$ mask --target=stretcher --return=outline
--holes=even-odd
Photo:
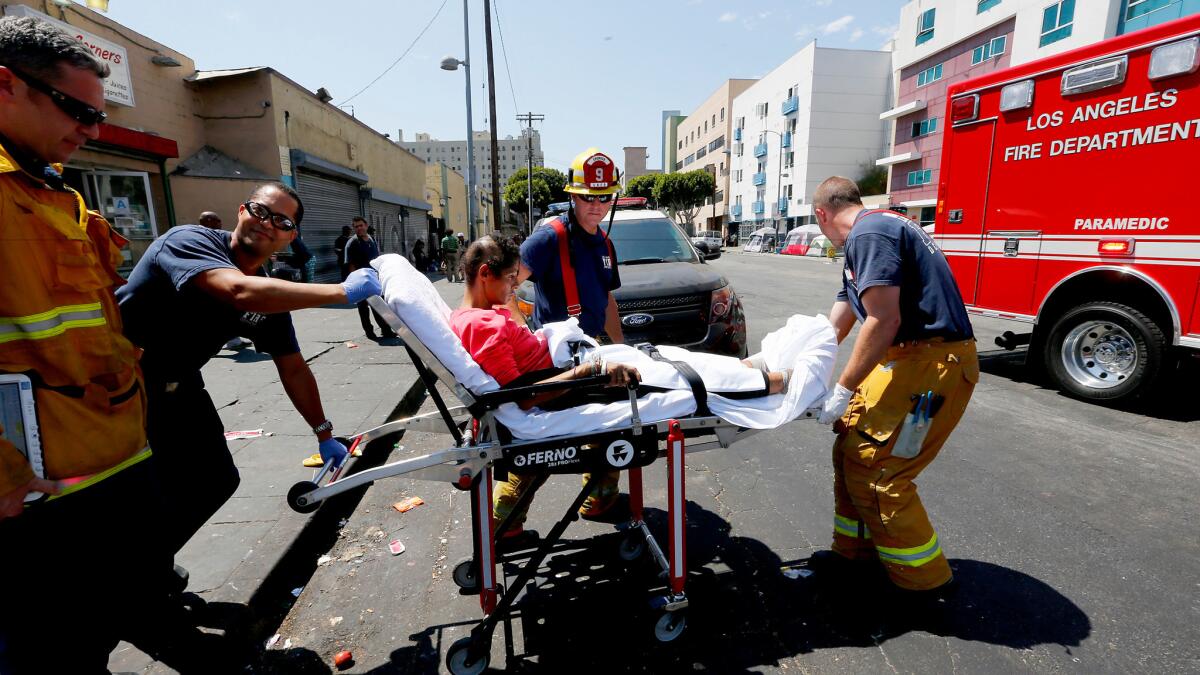
[[[519,435],[503,420],[518,421],[516,402],[547,391],[572,391],[605,386],[608,376],[501,389],[483,373],[448,329],[448,309],[424,275],[409,276],[403,259],[390,263],[404,272],[397,277],[384,276],[384,294],[392,304],[377,296],[367,301],[401,339],[437,410],[393,421],[352,436],[352,447],[403,430],[448,434],[451,445],[445,449],[397,461],[342,477],[342,467],[324,466],[311,481],[299,482],[290,489],[286,501],[296,512],[309,513],[331,496],[395,475],[447,483],[470,494],[473,556],[454,567],[452,579],[464,591],[478,594],[484,617],[467,636],[453,643],[447,651],[447,668],[456,675],[481,672],[488,667],[493,633],[562,536],[603,471],[628,471],[631,519],[617,527],[625,533],[617,553],[629,562],[649,553],[667,584],[651,608],[661,613],[653,628],[655,638],[666,643],[677,638],[687,626],[685,482],[685,454],[727,447],[762,430],[731,422],[711,412],[705,401],[692,401],[691,414],[652,419],[643,414],[649,407],[670,411],[675,404],[647,406],[652,396],[631,384],[622,402],[606,404],[622,408],[623,415],[591,416],[585,425],[570,433],[530,438]],[[594,474],[522,565],[508,590],[498,584],[496,544],[513,525],[513,515],[496,524],[492,519],[493,481],[511,471],[534,475],[539,482],[554,474]],[[836,348],[831,328],[814,351],[809,372],[793,375],[793,386],[804,387],[803,402],[792,392],[793,419],[814,419]],[[644,520],[642,469],[661,458],[667,459],[668,541],[661,545]],[[522,513],[536,491],[526,490],[511,513]],[[461,405],[448,405],[438,384],[457,396]]]

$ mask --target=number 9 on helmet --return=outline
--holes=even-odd
[[[588,195],[604,195],[616,193],[620,188],[620,172],[611,158],[594,147],[586,150],[575,157],[568,172],[568,179],[564,190],[569,193]]]

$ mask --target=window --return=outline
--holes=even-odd
[[[763,173],[765,172],[766,164],[764,161],[759,161],[757,164],[757,172],[759,173]]]
[[[989,59],[997,57],[1003,54],[1006,48],[1006,36],[999,36],[975,48],[972,53],[971,65],[976,65]]]
[[[917,26],[917,33],[915,43],[918,46],[932,39],[934,34],[934,29],[936,8],[924,12],[919,16]]]
[[[1125,16],[1126,20],[1131,20],[1162,8],[1171,4],[1175,0],[1129,0]]]
[[[1061,0],[1044,9],[1041,34],[1038,47],[1043,47],[1070,36],[1072,32],[1075,0]]]
[[[915,138],[927,135],[936,132],[938,119],[936,117],[912,123],[912,137]]]
[[[735,123],[735,127],[741,129],[739,128],[744,128],[745,124],[745,116],[736,119]]]
[[[694,154],[686,157],[684,161],[684,166],[689,165],[695,161],[695,156]]]
[[[739,169],[734,171],[734,178],[735,182],[741,182],[743,179],[743,170]],[[740,202],[740,196],[739,199]]]
[[[943,64],[939,64],[918,73],[917,84],[918,87],[927,85],[939,80],[942,78],[943,68]]]
[[[925,169],[909,172],[907,175],[907,187],[913,187],[929,184],[931,182],[932,174],[932,169]]]
[[[795,151],[790,151],[784,154],[783,165],[784,168],[790,168],[794,165]]]
[[[977,5],[977,14],[985,11],[999,4],[1001,0],[978,0]]]
[[[712,125],[715,127],[717,123],[717,115],[713,113],[712,118]]]
[[[708,144],[708,151],[713,151],[719,148],[724,146],[725,142],[725,136],[721,135]]]
[[[683,142],[681,139],[678,143],[678,150],[681,150],[683,146]]]
[[[709,121],[705,120],[703,126],[704,131],[707,132],[708,128],[708,122]]]
[[[720,164],[720,175],[722,176],[726,176],[727,174],[724,163],[722,161]]]
[[[724,107],[720,109],[720,121],[725,121],[725,109]]]
[[[739,208],[742,204],[742,195],[738,194],[740,195],[735,195],[735,205],[739,206]],[[740,170],[739,173],[740,175]]]

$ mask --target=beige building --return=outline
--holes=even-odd
[[[295,187],[306,204],[301,228],[304,240],[314,254],[314,280],[337,279],[333,241],[355,214],[368,218],[383,251],[409,253],[410,242],[428,235],[424,161],[329,103],[271,68],[197,71],[192,59],[76,3],[63,6],[38,0],[0,0],[5,15],[27,15],[49,20],[82,38],[113,70],[105,85],[109,120],[100,127],[100,139],[87,143],[65,166],[64,179],[83,194],[88,207],[102,212],[130,241],[124,272],[129,270],[155,237],[176,224],[193,223],[202,210],[216,211],[229,229],[235,224],[238,209],[256,183],[277,179]]]
[[[664,166],[665,172],[676,171],[708,170],[715,176],[717,187],[714,197],[698,210],[691,224],[690,233],[707,230],[719,231],[725,237],[728,220],[727,201],[730,169],[729,154],[732,143],[732,104],[734,99],[757,81],[753,79],[731,79],[726,81],[699,106],[679,123],[674,125],[675,161],[673,168]]]
[[[442,162],[425,164],[425,197],[431,206],[428,216],[430,222],[429,229],[439,241],[446,228],[459,232],[467,232],[468,214],[467,202],[469,198],[464,177]]]
[[[623,148],[624,154],[624,172],[622,176],[622,181],[624,185],[628,181],[648,173],[646,162],[648,155],[646,146],[627,146]]]

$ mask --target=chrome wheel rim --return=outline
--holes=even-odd
[[[1122,385],[1136,370],[1140,361],[1135,339],[1126,329],[1116,323],[1092,320],[1082,323],[1069,332],[1062,344],[1062,361],[1069,376],[1081,385],[1096,389],[1109,389]]]

